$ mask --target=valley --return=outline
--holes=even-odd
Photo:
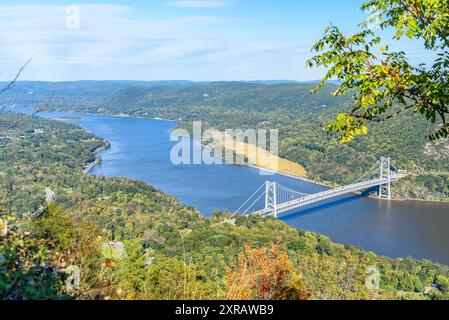
[[[448,267],[425,260],[386,258],[350,245],[335,244],[328,237],[302,229],[293,228],[294,222],[290,220],[284,222],[271,218],[265,219],[255,216],[239,217],[234,224],[226,223],[229,213],[218,211],[205,217],[191,206],[183,205],[175,198],[135,179],[117,178],[117,175],[133,177],[132,173],[115,170],[133,170],[140,175],[144,172],[150,173],[149,179],[157,178],[156,174],[138,167],[137,163],[151,165],[152,160],[136,149],[136,153],[121,149],[120,142],[111,136],[130,138],[127,147],[142,147],[142,139],[148,142],[148,135],[132,136],[132,130],[159,130],[168,139],[171,122],[153,121],[151,126],[143,119],[90,116],[80,116],[76,122],[111,139],[112,145],[103,155],[103,162],[88,175],[81,175],[83,165],[94,157],[97,148],[106,146],[108,142],[74,125],[33,117],[1,113],[1,124],[20,123],[3,134],[0,157],[2,217],[9,216],[11,227],[20,218],[20,228],[6,237],[0,238],[0,250],[14,250],[16,236],[22,235],[27,242],[34,241],[30,248],[45,248],[43,252],[59,252],[55,262],[45,255],[30,252],[30,257],[48,265],[48,272],[69,260],[84,270],[80,290],[75,297],[83,299],[180,299],[225,298],[229,289],[225,277],[235,257],[250,249],[241,243],[252,246],[264,246],[277,245],[271,250],[286,252],[282,259],[288,259],[289,273],[302,273],[301,284],[295,292],[311,299],[325,299],[398,298],[397,291],[401,292],[401,299],[445,298],[445,290],[428,291],[427,287],[443,288],[449,276]],[[194,181],[205,184],[212,193],[211,180],[224,185],[217,174],[220,170],[229,180],[240,175],[248,183],[260,176],[250,168],[226,167],[211,167],[213,180],[175,176],[168,182],[161,161],[154,159],[160,172],[160,182],[148,180],[186,201],[181,192]],[[9,293],[23,296],[32,291],[34,298],[61,298],[63,280],[54,274],[44,282],[27,282]],[[375,293],[365,288],[365,272],[368,265],[377,265],[383,278],[380,290]],[[111,242],[124,247],[127,253],[126,257],[101,257],[102,244]],[[25,219],[26,214],[44,203],[47,187],[55,193],[51,203],[39,217]],[[314,229],[310,217],[322,222],[328,212],[304,215],[299,221],[303,228]],[[335,219],[328,221],[330,226],[341,223],[344,201],[333,209]],[[180,171],[190,175],[204,172],[204,168],[193,169],[189,167]],[[33,264],[26,264],[31,276],[43,276],[42,271],[33,270]],[[355,216],[367,209],[355,206]],[[141,269],[145,261],[154,261],[147,269]],[[183,279],[188,285],[187,289],[180,286],[179,279]],[[368,239],[366,230],[360,229],[364,239]],[[223,199],[224,207],[230,206],[229,199]],[[245,193],[230,185],[232,192]],[[155,146],[162,141],[153,135]],[[131,126],[119,126],[122,121],[129,122]],[[163,156],[168,145],[158,150]],[[410,242],[410,248],[420,249],[416,245]],[[0,263],[0,268],[7,268],[8,264]],[[287,177],[280,176],[275,178],[287,181]],[[210,199],[211,193],[203,193],[205,197]],[[119,160],[115,169],[113,158]],[[36,128],[41,129],[39,134],[34,134]],[[131,157],[125,162],[123,155]],[[8,254],[8,260],[16,257]],[[176,184],[184,181],[183,187]],[[404,211],[410,213],[410,206]],[[442,212],[441,218],[448,216]]]
[[[228,82],[196,83],[188,82],[125,82],[111,82],[65,83],[50,85],[58,87],[50,111],[104,114],[125,114],[133,117],[170,119],[177,121],[178,127],[191,131],[193,121],[202,121],[204,129],[279,129],[279,156],[289,161],[296,167],[295,172],[300,173],[298,165],[304,168],[310,179],[333,186],[348,184],[356,180],[368,170],[373,162],[383,156],[390,156],[411,173],[410,177],[397,184],[393,194],[394,199],[407,199],[447,201],[449,197],[449,167],[447,142],[431,143],[427,137],[434,129],[425,119],[411,113],[406,113],[386,123],[380,123],[369,126],[369,135],[347,144],[341,145],[330,135],[322,130],[325,125],[350,105],[350,97],[336,98],[330,94],[336,89],[331,85],[316,95],[309,93],[315,84],[303,83],[271,84]],[[49,83],[23,83],[24,91],[33,88],[33,103],[49,98]],[[23,97],[21,105],[28,106],[30,97]]]

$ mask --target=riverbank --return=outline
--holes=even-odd
[[[330,184],[328,184],[308,178],[304,176],[301,176],[287,173],[279,171],[267,169],[267,168],[260,167],[256,165],[246,165],[246,166],[254,168],[260,170],[266,171],[272,174],[275,174],[280,175],[294,179],[295,179],[322,186],[330,188],[335,187]]]
[[[105,145],[94,150],[93,152],[95,155],[95,160],[85,165],[82,171],[82,174],[85,175],[89,173],[94,167],[100,164],[102,160],[100,156],[98,155],[99,153],[107,150],[111,147],[111,143],[107,141]]]
[[[65,111],[47,111],[50,112],[59,113],[76,116],[88,115],[91,116],[105,116],[117,118],[129,118],[133,119],[152,120],[163,121],[172,122],[176,122],[179,120],[174,120],[156,117],[153,118],[147,117],[132,116],[128,114],[121,113],[117,114],[99,113],[84,113]],[[65,117],[61,117],[59,118],[53,118],[51,119],[63,122],[67,121],[68,122],[72,121],[77,119],[66,119]]]
[[[303,181],[317,185],[329,188],[336,188],[341,187],[341,185],[323,182],[314,180],[306,177],[289,174],[278,171],[271,170],[256,166],[257,165],[245,165],[259,170],[263,170],[275,174],[285,176],[290,178],[299,180]],[[403,202],[408,201],[412,202],[445,203],[449,203],[449,199],[416,199],[408,198],[404,199],[391,197],[393,198],[388,201]],[[376,195],[369,195],[366,197],[379,200],[385,200],[380,198]],[[352,194],[362,194],[362,192],[352,192]]]
[[[123,177],[144,182],[165,193],[177,198],[181,204],[195,208],[206,217],[212,217],[214,212],[228,210],[232,213],[243,204],[267,179],[305,193],[313,194],[324,189],[313,184],[283,175],[266,176],[253,169],[229,165],[209,165],[205,164],[178,166],[173,165],[168,156],[174,145],[169,138],[169,132],[174,128],[174,124],[166,122],[152,121],[147,122],[126,118],[119,121],[109,117],[85,117],[76,122],[86,130],[112,143],[112,149],[100,154],[104,163],[96,167],[89,173],[106,177]],[[302,230],[309,230],[326,236],[338,243],[351,244],[382,255],[393,257],[404,257],[408,256],[430,259],[441,262],[448,262],[446,247],[448,240],[447,227],[449,222],[448,207],[444,205],[426,203],[378,201],[361,196],[348,195],[302,209],[287,217],[282,218],[287,224]],[[261,200],[256,209],[263,205],[263,198]]]
[[[121,113],[117,114],[113,114],[109,115],[110,114],[105,114],[103,115],[109,116],[121,118],[125,118],[142,119],[162,121],[176,122],[178,120],[173,120],[157,117],[152,118],[146,117],[130,116],[132,115]]]
[[[220,151],[222,147],[226,151],[232,151],[232,152],[236,159],[235,163],[243,162],[261,169],[267,170],[269,172],[274,172],[297,177],[307,177],[307,172],[304,167],[299,164],[280,157],[278,155],[258,146],[248,143],[239,140],[226,134],[225,132],[216,131],[214,132],[209,132],[209,135],[213,141],[209,146],[209,150],[218,147]],[[242,161],[237,161],[238,158]]]
[[[258,169],[263,170],[295,179],[301,180],[307,182],[326,187],[331,188],[339,187],[339,185],[335,183],[315,180],[312,176],[311,178],[310,175],[303,167],[298,164],[301,168],[301,170],[294,170],[293,172],[290,170],[283,170],[279,167],[278,170],[273,170],[272,168],[258,164],[257,162],[251,161],[252,162],[251,166]],[[91,113],[86,115],[95,116],[103,115],[106,116],[120,118],[125,118],[149,120],[156,120],[172,122],[177,122],[180,120],[175,120],[158,118],[138,117],[125,114],[93,114]],[[408,197],[395,197],[391,200],[396,201],[414,201],[418,202],[439,203],[448,203],[449,199],[443,199],[445,198],[437,199],[412,198]],[[86,113],[81,113],[65,112],[65,114],[74,115],[82,115]],[[88,169],[87,173],[91,171],[97,164],[91,164]],[[284,159],[291,164],[292,162],[288,160]],[[376,198],[376,196],[369,196],[373,198]],[[243,149],[248,148],[249,147],[244,147]]]
[[[91,162],[85,166],[84,167],[82,171],[82,174],[85,175],[89,173],[95,166],[101,163],[101,158],[97,156],[93,162]]]

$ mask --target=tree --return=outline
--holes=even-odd
[[[21,229],[13,216],[0,215],[0,249],[0,300],[7,300],[34,299],[66,299],[71,298],[65,293],[64,284],[65,274],[61,271],[61,253],[56,249],[52,240],[38,237],[34,234],[21,230]],[[9,225],[5,223],[8,221]]]
[[[369,0],[362,5],[361,10],[369,10],[374,13],[370,18],[360,24],[361,31],[351,36],[345,36],[338,27],[332,25],[327,28],[323,37],[311,48],[316,55],[307,61],[308,67],[325,67],[328,71],[314,91],[315,92],[322,88],[328,80],[336,79],[341,82],[334,95],[339,96],[353,94],[354,105],[348,113],[339,114],[336,120],[327,126],[328,130],[336,132],[342,142],[350,142],[358,135],[368,134],[367,122],[378,122],[385,121],[409,109],[422,115],[436,125],[435,132],[429,137],[433,140],[449,137],[449,124],[448,120],[449,104],[449,0]],[[386,45],[382,45],[379,32],[393,29],[395,32],[393,40],[399,41],[403,38],[422,41],[428,55],[434,58],[431,64],[421,63],[417,65],[410,62],[405,51],[393,51]]]
[[[436,278],[436,284],[441,291],[445,293],[447,293],[449,290],[449,279],[445,277],[442,275],[438,275]]]
[[[102,289],[107,286],[107,282],[103,278],[102,269],[103,269],[101,257],[101,233],[97,225],[86,219],[81,215],[71,214],[52,204],[46,209],[41,217],[29,221],[28,228],[36,237],[43,239],[51,239],[55,247],[61,255],[62,268],[67,272],[66,268],[73,267],[80,271],[80,277],[79,290],[70,293],[72,296],[83,299],[103,298],[104,293]]]
[[[224,297],[221,288],[212,282],[208,280],[194,264],[187,264],[177,258],[169,257],[159,254],[151,255],[143,249],[141,242],[133,240],[126,243],[126,255],[117,261],[117,267],[113,269],[113,276],[114,280],[113,284],[114,290],[109,297],[115,300],[120,299],[133,300],[137,299],[164,300],[179,300],[218,299]]]
[[[31,62],[32,58],[30,58],[18,71],[15,76],[13,80],[12,80],[4,87],[0,89],[0,97],[4,94],[15,87],[19,78],[25,69]],[[53,95],[42,105],[37,105],[32,108],[31,115],[35,115],[46,110],[52,102]],[[0,132],[14,127],[20,122],[20,118],[18,120],[9,125],[5,127],[0,124]],[[0,113],[4,112],[7,108],[7,103],[2,103],[0,100]],[[15,98],[17,100],[17,94]]]
[[[303,285],[299,274],[295,273],[293,265],[287,254],[281,251],[278,245],[274,245],[270,248],[252,248],[246,245],[244,252],[238,255],[238,260],[234,262],[233,268],[227,269],[227,277],[228,299],[233,300],[308,300],[309,294]]]

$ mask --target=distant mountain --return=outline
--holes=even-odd
[[[93,102],[98,106],[105,107],[105,102],[113,106],[117,104],[131,105],[135,103],[149,101],[151,105],[156,98],[164,97],[165,103],[156,103],[164,105],[172,102],[176,105],[181,105],[185,102],[199,104],[230,100],[230,97],[235,97],[242,94],[248,98],[254,93],[260,94],[272,101],[267,94],[279,100],[285,100],[284,96],[287,91],[295,96],[295,90],[303,90],[303,85],[309,86],[314,85],[318,81],[303,82],[288,80],[272,80],[196,82],[184,80],[141,81],[123,80],[109,80],[103,81],[84,80],[80,81],[51,82],[47,81],[20,81],[16,83],[15,87],[2,95],[2,100],[13,103],[19,100],[22,104],[37,103],[52,97],[54,102],[66,108],[68,102],[74,106],[84,102],[88,99],[87,105]],[[9,82],[0,82],[0,88],[6,86]],[[239,105],[231,105],[235,108]],[[298,87],[287,87],[296,85]]]
[[[93,109],[86,109],[86,106],[81,106],[81,110],[91,112],[98,112],[98,108],[107,113],[124,113],[141,116],[154,113],[156,109],[170,108],[186,108],[194,106],[223,107],[230,109],[236,108],[256,111],[280,109],[292,110],[303,107],[312,108],[340,104],[348,99],[344,98],[337,98],[332,96],[333,86],[328,87],[318,95],[310,94],[314,84],[298,83],[274,84],[268,85],[259,83],[243,82],[212,82],[210,83],[196,83],[181,85],[144,87],[146,86],[129,86],[113,93],[102,101]]]
[[[320,106],[332,104],[339,104],[345,98],[335,98],[330,95],[332,90],[327,89],[318,95],[314,95],[309,92],[314,87],[314,83],[302,83],[286,80],[281,80],[246,82],[196,82],[179,80],[181,81],[85,81],[63,82],[46,82],[24,81],[16,83],[16,90],[12,90],[2,99],[14,103],[18,101],[22,104],[41,103],[52,96],[52,107],[54,111],[67,111],[97,113],[124,113],[141,116],[150,113],[153,108],[166,108],[200,106],[215,106],[231,108],[241,108],[255,110],[270,110],[279,108],[288,109],[304,106]]]
[[[75,105],[81,104],[96,105],[102,102],[107,98],[116,94],[130,87],[138,87],[143,88],[181,86],[194,83],[193,82],[181,80],[169,81],[129,81],[123,80],[99,81],[86,80],[82,81],[53,82],[45,81],[18,81],[13,88],[2,95],[2,100],[11,103],[19,102],[23,104],[38,103],[46,100],[51,97],[53,101],[53,105],[64,106],[68,104]],[[9,82],[0,82],[0,88],[6,86]]]
[[[301,84],[299,83],[306,84],[316,84],[320,82],[321,80],[300,81],[291,80],[258,80],[254,81],[247,81],[245,82],[253,83],[270,85],[283,84]],[[341,81],[333,80],[331,80],[327,83],[337,85],[341,84]]]
[[[288,80],[257,80],[253,81],[244,81],[246,82],[253,83],[270,85],[283,84],[287,84],[300,83],[300,81]]]

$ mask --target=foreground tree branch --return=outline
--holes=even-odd
[[[323,37],[311,49],[316,55],[307,61],[309,67],[325,67],[328,71],[314,91],[318,91],[329,80],[339,79],[342,83],[333,94],[339,96],[353,94],[354,106],[348,113],[338,115],[337,120],[329,124],[326,129],[337,133],[341,142],[351,142],[356,136],[368,133],[367,122],[375,122],[386,121],[410,109],[422,115],[435,126],[435,131],[429,138],[433,140],[447,138],[449,134],[449,126],[447,119],[449,112],[449,0],[369,0],[362,5],[362,9],[377,12],[372,17],[359,25],[363,30],[351,36],[345,36],[338,27],[332,26],[327,28]],[[394,41],[405,37],[410,39],[423,40],[424,48],[432,55],[437,56],[430,65],[423,63],[417,64],[409,62],[405,52],[390,51],[388,46],[381,46],[382,40],[372,28],[372,24],[377,21],[380,30],[395,29]]]
[[[20,76],[28,65],[31,63],[32,59],[31,57],[18,71],[15,76],[14,79],[9,82],[4,88],[0,89],[0,95],[1,95],[14,88]],[[53,90],[53,94],[41,105],[34,105],[31,115],[33,116],[41,112],[46,111],[53,101],[55,90]],[[5,126],[0,126],[0,132],[13,128],[19,124],[21,120],[17,118],[17,120]],[[0,113],[5,111],[7,107],[6,103],[0,106]],[[18,90],[14,99],[15,103],[18,98],[19,92]]]
[[[30,58],[19,70],[13,80],[9,82],[7,86],[1,89],[0,90],[0,95],[14,87],[17,81],[22,73],[25,69],[31,62],[32,58]]]

